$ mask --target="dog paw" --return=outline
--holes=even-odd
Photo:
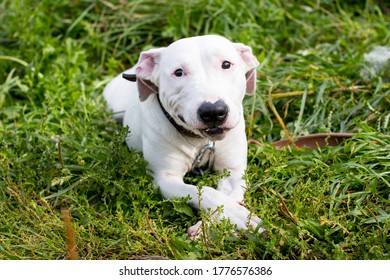
[[[224,209],[223,214],[224,217],[229,219],[231,223],[236,225],[238,230],[246,230],[250,229],[254,230],[257,229],[260,233],[264,232],[264,229],[260,227],[262,220],[258,217],[250,212],[245,206],[242,202],[235,202],[234,204],[224,205]]]
[[[247,229],[257,230],[261,233],[265,231],[264,229],[260,227],[262,223],[261,219],[255,215],[254,215],[246,208],[244,203],[236,200],[229,196],[218,191],[212,190],[207,189],[207,196],[203,196],[204,200],[201,201],[201,208],[206,209],[211,209],[213,212],[211,217],[215,220],[229,219],[232,224],[236,225],[238,230],[249,230]]]
[[[197,239],[201,236],[202,232],[202,221],[199,221],[194,225],[188,228],[187,231],[188,239],[193,240]]]
[[[200,238],[204,233],[203,227],[206,226],[206,230],[207,232],[207,222],[205,226],[204,221],[199,221],[194,225],[188,228],[187,231],[187,238],[190,240],[196,240]],[[255,230],[257,229],[256,233],[257,232],[262,234],[266,232],[266,230],[258,226],[261,224],[261,219],[255,216],[252,216],[248,219],[251,221],[244,226],[239,226],[239,224],[234,224],[236,225],[238,230],[245,230],[250,229]],[[217,221],[221,219],[218,215],[218,214],[213,213],[211,216],[214,221]],[[232,230],[232,234],[236,235],[237,232],[234,230]],[[254,225],[257,225],[256,228],[253,228]],[[230,218],[229,219],[231,222]]]

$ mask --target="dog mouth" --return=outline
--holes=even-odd
[[[202,129],[201,132],[202,130],[205,134],[210,135],[216,135],[224,133],[225,130],[223,128],[219,127],[213,127],[215,128],[210,128]]]
[[[200,129],[201,134],[205,137],[214,140],[220,140],[224,138],[226,133],[231,129],[229,129],[221,127],[207,127],[209,128]]]

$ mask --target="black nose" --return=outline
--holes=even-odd
[[[209,127],[216,127],[224,123],[228,115],[229,108],[228,107],[222,100],[218,100],[216,103],[212,103],[206,102],[202,103],[197,112],[200,120]]]

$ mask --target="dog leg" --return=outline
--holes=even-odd
[[[226,178],[222,178],[219,183],[217,189],[227,195],[233,198],[236,202],[241,203],[243,202],[245,190],[246,190],[246,185],[244,180],[243,180],[241,175],[238,176],[232,175]]]

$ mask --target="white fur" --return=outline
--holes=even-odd
[[[137,73],[138,83],[127,81],[120,75],[113,79],[104,90],[104,95],[110,109],[114,112],[123,112],[115,116],[117,120],[123,118],[123,125],[129,127],[130,132],[126,140],[128,146],[143,152],[144,157],[153,173],[154,181],[165,198],[184,197],[190,196],[190,204],[194,207],[213,211],[223,205],[222,213],[218,218],[228,218],[240,229],[256,228],[261,221],[258,217],[252,215],[242,203],[246,186],[242,177],[246,169],[247,153],[247,142],[243,114],[242,101],[246,92],[251,94],[255,89],[255,72],[258,62],[251,52],[250,48],[242,44],[233,43],[222,37],[214,35],[208,35],[183,39],[175,42],[166,48],[155,49],[141,53],[139,63],[126,73]],[[194,160],[200,150],[209,141],[216,141],[215,160],[214,168],[221,173],[226,168],[230,173],[230,177],[221,180],[217,189],[205,186],[200,191],[197,186],[183,183],[183,177],[189,171]],[[207,102],[213,103],[222,99],[229,109],[227,119],[221,126],[223,133],[216,135],[209,135],[205,132],[206,126],[199,118],[197,112],[202,103]],[[163,113],[158,102],[156,92],[141,81],[147,81],[157,87],[161,102],[167,111],[174,119],[176,123],[200,136],[199,138],[184,136],[171,124]],[[227,60],[233,65],[228,69],[222,69],[221,64]],[[174,75],[176,69],[182,69],[184,74],[181,78]]]

